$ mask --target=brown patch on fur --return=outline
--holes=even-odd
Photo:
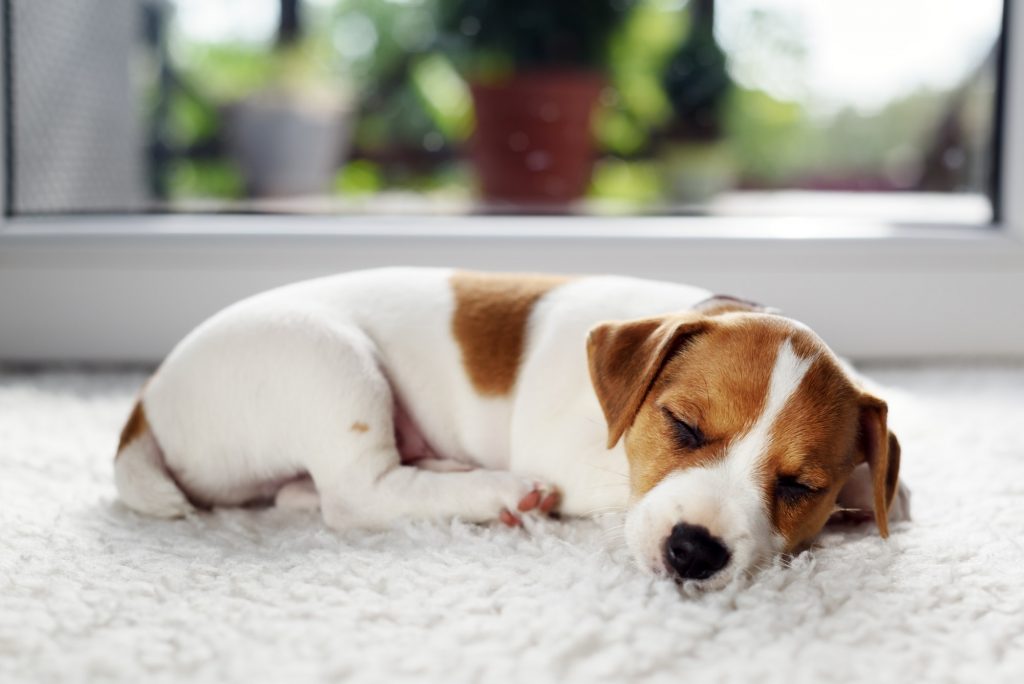
[[[461,349],[464,368],[476,391],[481,395],[498,396],[507,394],[514,386],[526,341],[527,327],[532,310],[538,300],[553,289],[567,282],[566,277],[519,274],[494,274],[467,272],[457,272],[451,276],[450,282],[455,296],[455,309],[452,321],[452,332]]]
[[[133,441],[145,433],[149,428],[141,398],[135,404],[129,417],[121,433],[117,453],[115,457],[120,456],[121,452]]]
[[[365,433],[369,431],[369,426],[365,422],[357,421],[352,423],[350,427],[350,431],[355,432],[361,433]]]
[[[888,461],[885,481],[887,510],[896,498],[898,492],[899,480],[899,470],[901,458],[901,448],[896,435],[887,428],[888,434]]]
[[[778,416],[770,434],[770,445],[765,462],[764,497],[770,504],[773,527],[786,539],[786,551],[793,551],[810,541],[822,528],[833,511],[837,495],[857,462],[858,406],[858,392],[839,365],[827,350],[800,336],[795,336],[792,340],[795,352],[802,357],[817,356],[800,384]],[[798,482],[814,488],[818,492],[790,502],[775,496],[776,481],[779,476],[794,477]]]
[[[672,352],[703,331],[705,327],[702,316],[678,315],[631,321],[602,323],[591,330],[587,342],[588,365],[592,384],[608,426],[607,448],[613,447],[633,422],[654,381]]]
[[[859,422],[860,426],[858,445],[861,455],[860,461],[868,464],[872,480],[874,514],[880,535],[884,538],[888,536],[888,513],[898,488],[898,480],[900,461],[900,450],[898,441],[888,429],[888,408],[886,402],[863,391],[859,398]]]
[[[703,330],[668,360],[646,397],[626,437],[626,450],[629,458],[633,496],[642,496],[671,472],[714,462],[725,455],[733,439],[746,433],[762,412],[778,346],[788,333],[783,325],[764,325],[765,319],[734,318],[706,321]],[[673,420],[667,413],[682,420],[703,433],[705,444],[695,449],[681,448],[674,436]]]

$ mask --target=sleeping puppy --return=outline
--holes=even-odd
[[[906,495],[898,482],[900,446],[887,427],[887,404],[858,385],[820,338],[802,324],[751,304],[685,285],[625,278],[485,274],[432,269],[394,268],[344,274],[283,287],[234,304],[200,325],[176,347],[145,386],[122,434],[114,470],[121,501],[139,513],[176,518],[197,509],[268,501],[282,506],[320,508],[325,524],[335,529],[387,526],[405,518],[450,518],[521,525],[522,516],[553,513],[583,516],[599,511],[626,510],[625,540],[642,567],[708,588],[722,585],[774,556],[807,546],[837,510],[855,517],[870,509],[884,537],[890,520],[907,518]]]

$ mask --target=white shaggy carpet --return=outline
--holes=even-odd
[[[314,681],[707,682],[1023,682],[1024,674],[1024,367],[914,368],[873,367],[869,373],[889,388],[892,422],[904,446],[904,474],[914,493],[915,522],[898,526],[886,544],[869,529],[825,533],[818,548],[720,593],[682,597],[672,583],[648,578],[632,567],[621,547],[614,521],[542,522],[529,531],[477,526],[413,524],[390,533],[334,535],[310,514],[232,510],[171,523],[140,518],[114,503],[110,464],[116,437],[141,373],[0,374],[0,682],[61,681],[187,682]]]

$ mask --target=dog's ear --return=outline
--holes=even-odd
[[[870,474],[872,495],[872,507],[877,526],[882,537],[888,537],[888,521],[890,508],[897,494],[900,462],[900,447],[896,436],[887,429],[887,403],[871,394],[863,393],[860,399],[858,449],[861,455],[861,461],[867,465]]]
[[[688,314],[630,321],[601,323],[591,330],[587,342],[588,361],[591,380],[608,426],[608,449],[614,447],[633,420],[657,375],[671,352],[687,339],[703,330],[708,323],[702,315]]]

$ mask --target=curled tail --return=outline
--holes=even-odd
[[[122,432],[114,467],[115,482],[120,498],[125,505],[139,513],[162,518],[182,517],[195,509],[177,484],[167,468],[162,451],[149,426],[141,399],[136,404]]]

